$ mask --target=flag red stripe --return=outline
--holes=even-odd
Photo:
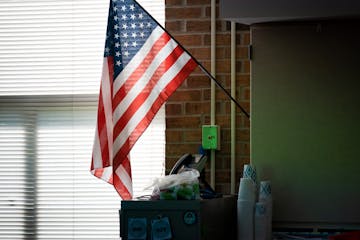
[[[126,187],[123,183],[118,175],[114,173],[113,176],[113,183],[114,187],[119,194],[122,198],[123,199],[132,199],[132,194]],[[127,157],[125,161],[123,162],[129,161]]]
[[[114,129],[114,140],[118,135],[124,128],[133,115],[138,109],[145,101],[148,96],[150,95],[157,83],[166,71],[168,71],[176,59],[181,56],[184,51],[180,46],[177,46],[171,53],[159,66],[147,84],[141,92],[137,96],[129,106],[123,114],[115,124]]]
[[[105,115],[104,107],[102,97],[102,91],[100,91],[99,97],[98,116],[97,115],[98,121],[98,132],[100,145],[102,162],[102,167],[110,166],[109,165],[109,153],[107,133]],[[100,88],[101,90],[101,85]]]
[[[154,117],[156,113],[160,108],[168,97],[180,86],[185,78],[198,66],[196,62],[191,58],[184,66],[182,69],[163,90],[159,95],[156,100],[152,105],[152,106],[144,117],[139,123],[126,141],[115,155],[113,164],[116,168],[120,165],[115,159],[120,159],[123,154],[127,155],[132,147],[143,132],[143,129],[146,129]],[[131,141],[128,139],[131,138]]]
[[[143,67],[149,65],[149,63],[153,61],[157,54],[164,45],[171,39],[168,34],[164,33],[160,36],[160,37],[154,44],[148,53],[144,58],[143,60],[128,78],[126,81],[119,89],[114,95],[113,100],[113,111],[117,107],[119,103],[123,100],[126,95],[140,78],[143,75],[147,68]]]

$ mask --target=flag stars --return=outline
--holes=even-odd
[[[137,5],[127,0],[112,0],[112,4],[114,10],[110,18],[113,19],[111,31],[108,34],[108,38],[106,43],[107,49],[107,53],[104,55],[113,55],[115,59],[114,65],[119,72],[121,68],[127,65],[129,60],[137,53],[152,30],[156,25],[148,15],[141,9],[139,9]]]
[[[108,47],[106,47],[105,50],[106,53],[109,53],[110,52],[110,48]]]

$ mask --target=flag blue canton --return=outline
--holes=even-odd
[[[144,44],[151,33],[158,24],[138,5],[138,3],[132,0],[112,0],[110,4],[109,12],[109,16],[107,31],[104,56],[106,57],[110,56],[114,57],[114,80],[122,70],[129,62]]]

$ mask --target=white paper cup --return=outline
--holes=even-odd
[[[248,201],[255,202],[256,194],[256,186],[253,181],[249,178],[241,178],[240,181],[238,196],[239,201],[240,200],[244,200]]]
[[[267,233],[268,227],[267,229],[268,222],[266,208],[266,204],[261,202],[257,202],[255,205],[254,225],[254,239],[257,240],[267,240]]]
[[[238,200],[237,203],[237,225],[238,223],[237,232],[237,239],[240,240],[253,240],[254,234],[254,202],[250,201],[242,200]]]
[[[259,200],[265,199],[264,200],[271,198],[272,194],[271,196],[271,182],[269,181],[262,181],[260,182],[259,191]]]
[[[253,166],[249,164],[245,164],[243,170],[243,178],[248,178],[252,179],[255,184],[257,183],[257,176],[255,167],[253,167]]]

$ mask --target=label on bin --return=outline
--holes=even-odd
[[[168,217],[163,217],[161,218],[152,220],[152,230],[151,228],[152,234],[152,239],[155,240],[163,240],[170,239],[172,238],[171,229]]]
[[[146,218],[129,218],[128,221],[128,239],[131,240],[136,240],[134,239],[141,240],[146,240],[147,236],[146,225],[147,227],[147,222]]]

